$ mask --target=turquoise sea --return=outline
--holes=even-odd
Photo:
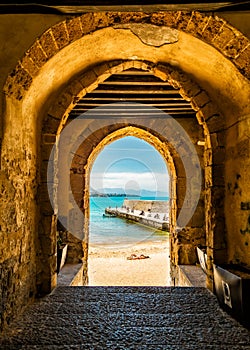
[[[97,245],[104,245],[114,247],[123,247],[130,246],[137,243],[145,241],[149,241],[153,242],[158,241],[162,241],[168,239],[168,233],[166,232],[147,227],[143,225],[137,224],[131,221],[115,217],[103,217],[103,213],[105,212],[105,208],[110,207],[118,207],[122,206],[125,197],[90,197],[90,244]],[[135,197],[129,197],[129,199],[154,200],[166,200],[169,198],[155,198],[147,197],[143,198]]]

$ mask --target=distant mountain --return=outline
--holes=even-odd
[[[169,197],[168,193],[166,192],[158,191],[154,191],[142,190],[141,193],[141,197],[153,197],[157,198],[162,197]]]
[[[121,188],[104,188],[102,189],[95,190],[91,189],[91,194],[94,195],[98,194],[103,195],[107,194],[106,195],[110,194],[114,195],[114,194],[118,195],[118,194],[130,196],[150,197],[155,198],[164,197],[168,197],[168,193],[167,192],[157,191],[151,191],[143,189],[144,190],[136,190],[130,189],[126,192]]]

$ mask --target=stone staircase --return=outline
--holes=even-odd
[[[90,349],[101,350],[105,349],[176,350],[202,350],[206,349],[217,350],[243,350],[250,349],[250,332],[221,310],[214,295],[205,288],[184,287],[58,287],[52,294],[28,307],[22,316],[12,324],[0,340],[0,349],[51,349]]]

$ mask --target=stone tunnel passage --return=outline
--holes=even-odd
[[[188,128],[204,130],[202,139],[205,148],[199,151],[204,157],[204,193],[193,221],[200,225],[190,227],[180,232],[173,232],[171,260],[175,266],[186,263],[195,264],[194,246],[201,244],[207,246],[208,260],[208,287],[213,290],[213,263],[234,263],[250,267],[248,224],[249,172],[249,39],[222,18],[221,14],[179,11],[168,11],[161,13],[111,13],[90,13],[61,19],[42,15],[41,28],[33,26],[38,18],[30,14],[27,22],[27,16],[18,16],[19,21],[13,21],[12,17],[4,15],[1,22],[2,29],[1,34],[2,40],[12,46],[8,56],[11,60],[6,59],[1,78],[3,110],[3,137],[1,147],[1,177],[3,193],[3,214],[1,225],[1,264],[1,294],[5,303],[1,320],[1,327],[5,325],[29,303],[39,292],[48,293],[56,286],[55,259],[56,235],[56,218],[49,202],[46,179],[48,157],[71,112],[83,96],[93,91],[111,75],[133,68],[158,76],[175,88],[192,107],[196,123],[190,119]],[[173,28],[168,33],[176,31],[178,41],[157,47],[150,45],[148,41],[142,42],[130,24],[132,30],[124,28],[113,28],[117,21],[121,24],[144,23],[146,31],[154,29],[149,24]],[[95,133],[96,138],[89,139],[89,149],[101,141]],[[87,197],[83,207],[88,213],[88,201]],[[12,39],[16,37],[19,28],[19,40],[14,43]],[[179,210],[181,203],[176,203],[175,212]],[[9,33],[10,24],[15,32]],[[82,258],[82,246],[78,255]],[[23,32],[26,27],[27,40]],[[195,133],[194,144],[198,141]],[[105,130],[106,134],[115,130]],[[178,183],[178,191],[183,191]],[[149,130],[154,129],[150,123]]]
[[[132,210],[135,216],[138,210],[146,212],[144,217],[152,220],[157,214],[162,220],[165,215],[169,220],[169,176],[166,162],[154,147],[141,139],[131,136],[127,136],[112,142],[103,148],[97,157],[92,168],[90,178],[90,223],[88,265],[88,285],[125,285],[160,285],[165,286],[170,284],[169,245],[169,233],[158,229],[140,224],[139,215],[137,222],[124,218],[103,216],[106,208],[123,210],[125,203],[136,208]],[[126,212],[130,211],[127,206]]]

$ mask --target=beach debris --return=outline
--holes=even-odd
[[[132,254],[128,257],[127,256],[127,260],[138,260],[150,258],[150,257],[143,254],[140,255]]]

